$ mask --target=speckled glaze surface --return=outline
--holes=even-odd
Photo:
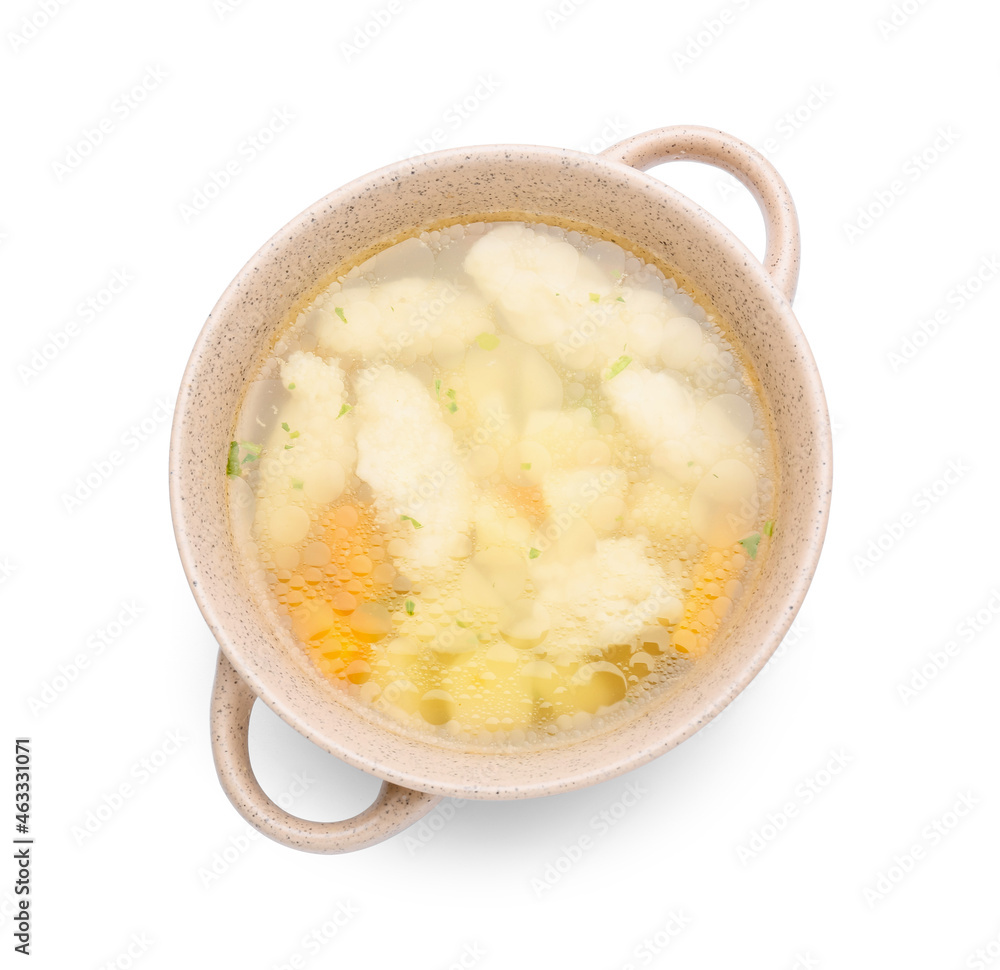
[[[803,600],[817,563],[827,523],[831,480],[830,428],[821,383],[810,351],[790,308],[798,274],[799,238],[795,210],[783,181],[761,154],[733,137],[707,128],[673,127],[637,135],[598,155],[534,146],[490,146],[442,151],[391,165],[338,189],[295,219],[255,254],[222,296],[200,335],[182,382],[171,440],[170,491],[178,547],[194,595],[221,648],[212,707],[213,752],[224,789],[242,815],[271,839],[313,852],[341,852],[374,844],[419,819],[444,795],[484,799],[512,799],[546,795],[599,782],[649,761],[689,737],[725,707],[755,676],[781,641]],[[282,650],[243,580],[229,529],[225,458],[243,393],[289,310],[334,269],[350,267],[357,255],[444,220],[528,212],[542,221],[567,219],[604,230],[674,268],[703,292],[728,324],[733,338],[754,366],[772,422],[778,467],[776,532],[751,597],[677,690],[643,704],[610,730],[560,745],[504,751],[464,749],[402,732],[374,714],[351,708],[305,658]],[[255,782],[247,751],[246,734],[251,706],[258,697],[316,745],[386,781],[373,807],[345,822],[308,822],[288,814],[270,801]],[[763,264],[710,214],[641,169],[679,157],[719,165],[745,183],[761,205],[767,225],[767,251]]]

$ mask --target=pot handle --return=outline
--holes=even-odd
[[[348,852],[375,844],[397,833],[417,821],[440,801],[440,797],[383,782],[375,802],[359,815],[343,821],[322,823],[302,819],[285,811],[272,801],[259,785],[250,764],[248,745],[249,716],[257,696],[240,676],[220,650],[213,690],[211,717],[213,758],[223,790],[242,817],[264,835],[287,846],[315,853],[330,854]]]
[[[663,162],[678,160],[698,161],[716,166],[731,174],[749,189],[761,208],[766,224],[766,244],[763,265],[779,289],[790,303],[794,297],[799,273],[800,239],[796,210],[787,186],[772,164],[758,151],[743,141],[716,129],[693,126],[674,126],[650,130],[623,140],[600,153],[602,157],[622,162],[643,171]]]

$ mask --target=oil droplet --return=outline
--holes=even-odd
[[[352,613],[349,621],[351,629],[359,638],[369,641],[375,641],[382,638],[392,630],[392,623],[390,615],[387,609],[379,603],[363,603]]]
[[[325,542],[320,541],[316,541],[307,545],[302,552],[302,562],[309,566],[322,567],[330,563],[331,559],[331,551],[329,547]],[[294,568],[292,565],[287,568]]]

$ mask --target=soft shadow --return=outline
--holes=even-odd
[[[381,784],[379,779],[349,765],[315,745],[287,724],[262,702],[254,704],[250,725],[249,744],[253,770],[265,792],[275,800],[281,798],[289,812],[304,818],[320,821],[333,821],[351,817],[362,811],[374,801]]]

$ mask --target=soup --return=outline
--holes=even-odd
[[[711,649],[718,631],[740,602],[775,528],[769,429],[750,373],[716,318],[675,280],[610,240],[541,223],[494,222],[450,226],[394,244],[322,289],[291,318],[247,393],[227,459],[234,532],[251,581],[296,648],[345,694],[418,732],[494,744],[533,743],[591,732],[672,683]]]

